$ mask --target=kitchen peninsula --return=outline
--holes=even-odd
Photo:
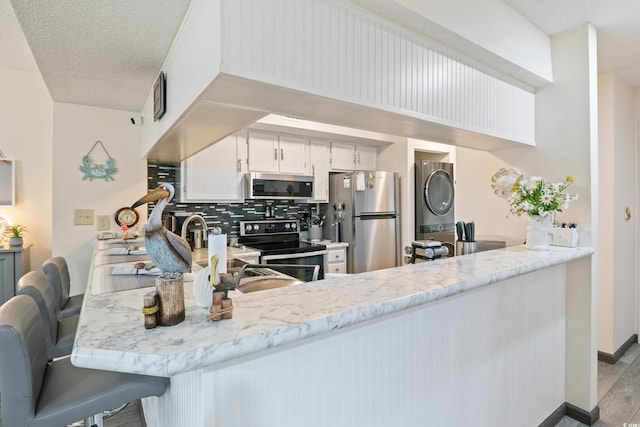
[[[596,380],[594,291],[590,286],[592,248],[553,248],[547,252],[514,247],[247,294],[233,293],[234,318],[214,323],[206,320],[207,310],[197,307],[189,283],[185,283],[186,320],[175,326],[144,330],[141,309],[146,288],[107,293],[94,293],[97,265],[92,265],[71,361],[77,366],[171,377],[170,388],[163,397],[143,400],[144,413],[149,427],[190,426],[384,426],[465,425],[490,426],[536,425],[568,407],[584,416],[597,409],[595,392]],[[93,259],[104,255],[97,248]]]

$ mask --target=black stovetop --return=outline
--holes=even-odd
[[[301,253],[312,252],[326,249],[326,245],[300,241],[298,239],[293,241],[279,241],[267,242],[263,241],[259,242],[244,241],[240,242],[246,246],[260,250],[263,255],[276,255],[292,253]]]
[[[326,249],[326,245],[301,241],[299,239],[299,221],[287,219],[274,219],[270,220],[241,221],[241,235],[239,236],[238,243],[242,244],[261,251],[262,255],[279,255],[293,253],[302,253],[319,251]]]

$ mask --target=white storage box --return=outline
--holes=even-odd
[[[578,232],[576,228],[564,228],[554,227],[551,232],[552,237],[551,241],[551,245],[556,246],[570,247],[574,247],[578,246]]]

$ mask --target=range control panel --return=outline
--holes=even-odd
[[[297,233],[299,230],[299,220],[257,220],[255,221],[240,221],[240,236],[247,236],[266,235],[288,233]]]

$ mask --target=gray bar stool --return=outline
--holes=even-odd
[[[56,315],[56,303],[52,288],[43,273],[39,271],[31,271],[20,278],[17,284],[17,293],[27,295],[36,302],[48,332],[45,337],[50,359],[67,356],[71,353],[79,318],[79,315],[58,319]]]
[[[42,269],[53,290],[56,301],[57,313],[57,318],[63,318],[79,314],[83,302],[84,294],[70,296],[70,276],[66,260],[62,257],[54,257],[44,261]]]
[[[43,427],[62,426],[84,419],[86,426],[102,426],[101,415],[102,411],[142,398],[163,395],[170,381],[166,378],[80,368],[73,366],[68,357],[50,362],[45,344],[47,332],[37,304],[33,299],[25,295],[16,295],[0,307],[0,392],[2,396],[2,423],[4,427]]]

